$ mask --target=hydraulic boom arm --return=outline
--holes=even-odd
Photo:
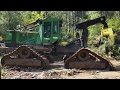
[[[82,23],[76,24],[76,29],[81,29],[86,28],[90,26],[95,24],[102,23],[104,26],[104,28],[108,28],[108,25],[107,25],[105,16],[104,16],[91,20],[87,21]]]

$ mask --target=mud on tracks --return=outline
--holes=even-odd
[[[111,60],[111,61],[113,64],[114,65],[115,65],[117,71],[112,71],[96,70],[87,70],[71,69],[64,69],[63,65],[64,67],[64,65],[62,61],[60,62],[56,62],[51,65],[55,65],[53,66],[55,67],[51,66],[49,69],[43,70],[38,69],[40,68],[14,68],[16,67],[10,68],[6,68],[8,69],[6,74],[3,76],[1,76],[1,79],[120,79],[120,61]]]

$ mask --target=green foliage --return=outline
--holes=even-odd
[[[115,48],[112,49],[112,53],[119,53],[119,48],[118,50],[120,43],[120,11],[0,11],[0,36],[2,36],[4,38],[6,30],[13,29],[11,30],[15,29],[18,24],[22,25],[26,25],[31,23],[37,20],[38,19],[43,19],[47,17],[53,17],[62,18],[64,20],[63,23],[62,29],[61,34],[62,32],[62,38],[61,43],[62,41],[65,45],[68,42],[72,41],[75,37],[76,32],[75,29],[75,24],[83,22],[87,20],[91,20],[92,19],[97,18],[104,15],[105,17],[106,15],[107,22],[109,27],[113,29],[116,35],[116,45],[117,49]],[[102,27],[102,24],[98,24],[91,26],[87,29],[89,30],[88,46],[94,48],[94,43],[96,40],[96,38],[100,36]],[[109,45],[111,45],[109,41],[107,40],[106,39],[104,43],[101,47],[101,48],[112,47]],[[115,54],[118,56],[120,56],[119,54]],[[103,51],[104,53],[104,48]]]
[[[39,19],[43,19],[47,17],[45,16],[46,12],[44,11],[24,11],[22,15],[23,24],[26,25],[31,23]]]
[[[3,76],[7,74],[8,70],[8,69],[5,68],[7,67],[1,67],[1,76]]]
[[[103,41],[104,41],[102,45],[99,47],[99,51],[98,51],[100,55],[112,57],[116,59],[116,60],[120,60],[120,45],[118,44],[112,45],[112,43],[110,39],[104,38],[103,37]]]
[[[95,25],[91,26],[88,28],[89,32],[89,38],[92,40],[96,39],[93,37],[98,36],[101,34],[102,25],[100,23],[99,25]]]
[[[116,32],[119,28],[120,31],[120,18],[119,20],[120,16],[113,16],[112,18],[108,20],[108,23],[109,27],[113,28]]]
[[[115,33],[115,42],[116,44],[120,45],[120,29],[117,29]]]
[[[101,16],[100,13],[100,11],[87,11],[86,14],[88,15],[88,19],[92,19],[97,18]]]
[[[111,42],[109,42],[109,40],[107,38],[103,37],[102,40],[103,44],[99,47],[99,52],[101,55],[106,54],[110,53],[109,52],[110,47],[111,49],[111,44],[110,46]]]
[[[100,36],[101,32],[102,26],[101,24],[96,24],[88,27],[89,32],[89,36],[88,45],[92,47],[93,47],[95,41],[98,36]],[[94,19],[100,17],[100,11],[89,11],[85,13],[88,15],[88,19],[86,20],[88,20]]]
[[[31,23],[39,19],[45,19],[44,15],[45,17],[45,11],[37,12],[39,11],[33,11],[31,12],[31,16],[30,23]]]
[[[6,18],[6,14],[7,16],[6,11],[0,11],[0,36],[3,36],[5,32],[5,30],[8,28],[6,26],[8,22]]]
[[[113,57],[117,60],[120,60],[120,45],[114,45],[114,47],[112,57]]]
[[[4,40],[3,39],[2,35],[1,37],[0,35],[0,41]]]
[[[74,38],[73,34],[71,33],[67,33],[69,34],[62,33],[62,40],[61,41],[69,42],[73,40]]]
[[[113,51],[113,55],[112,55],[116,60],[120,60],[120,30],[116,30],[116,34],[115,39],[116,37],[115,42],[115,43]]]
[[[104,43],[103,45],[101,45],[98,49],[98,54],[102,56],[106,56],[106,47]]]

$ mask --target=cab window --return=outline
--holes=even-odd
[[[58,32],[58,22],[53,22],[53,34],[57,34]]]
[[[51,22],[45,22],[44,25],[44,36],[45,38],[49,38],[51,33]]]

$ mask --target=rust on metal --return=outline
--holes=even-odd
[[[79,49],[78,51],[68,58],[66,59],[64,64],[66,69],[67,67],[68,69],[71,68],[76,68],[79,69],[77,68],[82,69],[98,69],[103,70],[104,69],[111,70],[115,70],[115,69],[111,62],[107,60],[100,56],[88,49],[82,48],[84,49]]]
[[[40,67],[42,69],[46,68],[49,64],[49,61],[46,57],[39,54],[33,49],[27,46],[23,45],[21,46],[20,46],[16,49],[13,51],[9,53],[4,55],[1,60],[1,64],[4,66],[17,66],[28,67],[26,66],[30,67],[28,66],[33,67]]]

